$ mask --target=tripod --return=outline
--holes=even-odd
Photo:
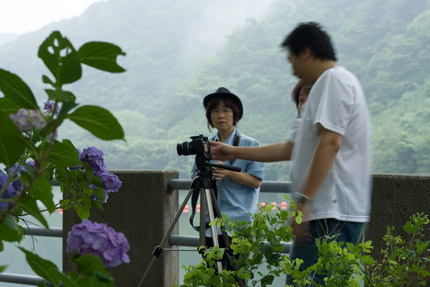
[[[155,258],[160,256],[163,250],[163,248],[178,221],[180,216],[191,196],[196,192],[200,193],[200,226],[199,228],[200,242],[201,247],[205,245],[205,233],[206,225],[205,223],[206,207],[208,212],[210,222],[213,222],[215,218],[215,211],[217,217],[221,218],[221,213],[214,192],[214,188],[216,188],[213,178],[212,167],[217,167],[234,171],[240,171],[240,168],[229,165],[222,165],[210,163],[210,156],[205,154],[196,154],[196,163],[198,170],[197,176],[192,181],[189,191],[159,245],[155,247],[152,253],[155,257],[152,258],[139,283],[138,287],[141,287],[150,269],[154,262]],[[210,228],[212,236],[213,246],[219,247],[219,243],[218,239],[217,230],[215,225],[211,225]],[[225,231],[223,229],[222,232],[223,238],[227,248],[230,248],[230,241]],[[217,261],[217,270],[220,274],[222,271],[222,265],[220,261]],[[240,286],[244,286],[243,280],[239,278],[238,281]],[[232,256],[233,262],[233,266],[236,270],[234,259]],[[199,187],[198,191],[195,187]]]

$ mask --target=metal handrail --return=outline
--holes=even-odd
[[[44,279],[38,276],[28,275],[19,274],[5,273],[0,273],[0,282],[31,285],[35,286],[41,283],[41,282],[45,282],[48,286],[52,286],[53,285],[48,285],[49,282],[48,282]]]
[[[168,239],[168,241],[169,245],[174,246],[200,247],[200,240],[198,236],[194,236],[174,235],[170,235]],[[291,242],[281,242],[282,245],[284,249],[282,253],[289,253],[291,246]],[[270,245],[270,243],[266,241],[264,241],[264,245],[266,246]]]
[[[26,235],[38,236],[53,237],[57,237],[62,238],[63,236],[63,229],[61,228],[52,228],[48,229],[37,227],[23,227],[25,236]]]
[[[279,193],[291,193],[292,191],[291,181],[263,181],[261,186],[260,188],[260,192]],[[189,179],[171,179],[168,184],[169,189],[186,190],[190,188],[191,184],[191,180]]]

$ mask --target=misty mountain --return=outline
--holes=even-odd
[[[68,124],[60,130],[60,138],[71,138],[77,147],[96,146],[104,151],[108,167],[114,169],[177,169],[186,177],[194,157],[179,157],[176,153],[176,144],[199,134],[209,135],[202,105],[202,98],[223,85],[242,98],[245,111],[238,127],[241,133],[254,137],[263,144],[284,140],[296,113],[296,109],[290,98],[290,93],[297,79],[293,77],[285,53],[278,47],[284,38],[299,22],[314,21],[321,23],[331,35],[338,54],[339,63],[355,73],[360,80],[366,93],[371,114],[373,138],[374,172],[407,173],[430,173],[430,126],[430,81],[428,77],[430,66],[429,44],[430,4],[425,0],[395,0],[388,2],[380,0],[327,1],[307,0],[251,1],[145,0],[110,0],[93,4],[81,16],[51,24],[36,32],[26,34],[0,48],[0,66],[20,75],[32,88],[40,101],[44,101],[41,74],[46,71],[37,56],[37,47],[52,30],[59,30],[70,39],[77,49],[85,41],[108,41],[119,45],[128,55],[119,59],[120,64],[127,69],[127,73],[111,75],[85,69],[83,78],[70,88],[82,104],[98,104],[112,111],[125,128],[127,142],[101,142],[82,130]],[[266,164],[266,179],[287,180],[287,163]]]
[[[46,25],[42,30],[28,34],[0,51],[0,65],[15,71],[36,87],[40,79],[41,61],[33,56],[37,53],[37,47],[52,30],[59,30],[70,39],[77,48],[86,41],[106,41],[118,44],[128,55],[119,61],[129,72],[125,75],[105,75],[89,70],[88,74],[72,89],[81,96],[82,101],[95,103],[101,94],[112,95],[106,103],[106,109],[133,109],[152,117],[157,114],[157,100],[161,99],[175,91],[179,84],[192,75],[199,61],[212,55],[214,51],[224,43],[224,36],[243,23],[249,15],[259,15],[272,1],[234,1],[233,5],[226,0],[219,1],[159,0],[110,0],[92,4],[81,16]],[[94,89],[93,77],[98,79],[98,89]],[[26,59],[25,65],[20,61]],[[9,59],[4,59],[7,54]]]

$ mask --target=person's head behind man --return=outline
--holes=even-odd
[[[288,59],[291,63],[293,67],[294,76],[295,75],[306,82],[307,85],[315,76],[311,73],[317,71],[319,66],[328,63],[333,63],[337,61],[336,54],[329,35],[322,29],[320,25],[314,22],[308,22],[306,23],[300,23],[285,39],[281,44],[281,46],[288,51]],[[315,70],[315,63],[317,67]]]

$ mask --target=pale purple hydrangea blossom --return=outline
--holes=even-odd
[[[67,243],[67,252],[69,253],[75,250],[81,255],[88,254],[99,257],[103,262],[106,267],[114,267],[119,265],[122,263],[127,263],[131,262],[127,253],[130,248],[129,244],[123,233],[117,232],[112,228],[103,223],[92,222],[88,220],[83,220],[82,223],[74,225],[68,234]]]
[[[102,187],[105,192],[105,204],[108,198],[108,193],[113,192],[117,192],[122,184],[121,180],[115,174],[108,172],[107,168],[104,162],[104,155],[102,151],[94,147],[88,147],[81,152],[79,157],[81,161],[88,163],[93,170],[94,174],[99,177],[102,183]],[[94,185],[93,187],[89,186],[94,190]]]
[[[122,182],[119,180],[118,176],[112,173],[106,171],[98,175],[101,180],[103,185],[103,189],[108,192],[117,192],[121,186]]]
[[[5,170],[9,177],[13,175],[13,178],[15,178],[19,176],[19,175],[22,171],[26,171],[26,167],[18,164],[19,163],[15,163],[10,169],[10,171],[6,166]],[[12,182],[13,187],[18,191],[18,190],[22,190],[23,187],[21,182],[20,180],[16,180]]]
[[[95,175],[97,175],[97,176],[107,170],[107,169],[104,162],[104,155],[102,151],[94,147],[88,147],[83,150],[79,157],[81,161],[88,163],[93,170]]]
[[[12,181],[6,187],[2,194],[1,193],[0,202],[0,210],[2,210],[8,208],[11,202],[12,201],[2,201],[5,200],[9,200],[17,195],[18,195],[19,191],[15,187]],[[2,190],[9,178],[6,174],[1,171],[0,172],[0,190]]]
[[[17,113],[18,114],[11,114],[9,117],[14,121],[17,126],[21,131],[26,132],[30,131],[34,129],[39,130],[43,128],[46,124],[46,122],[39,110],[30,110],[21,108]]]
[[[52,113],[54,110],[55,106],[55,102],[51,101],[49,101],[44,103],[44,108],[42,109],[48,113]],[[57,108],[54,115],[57,116],[58,116],[58,115],[60,111],[60,107],[61,106],[57,105]]]

